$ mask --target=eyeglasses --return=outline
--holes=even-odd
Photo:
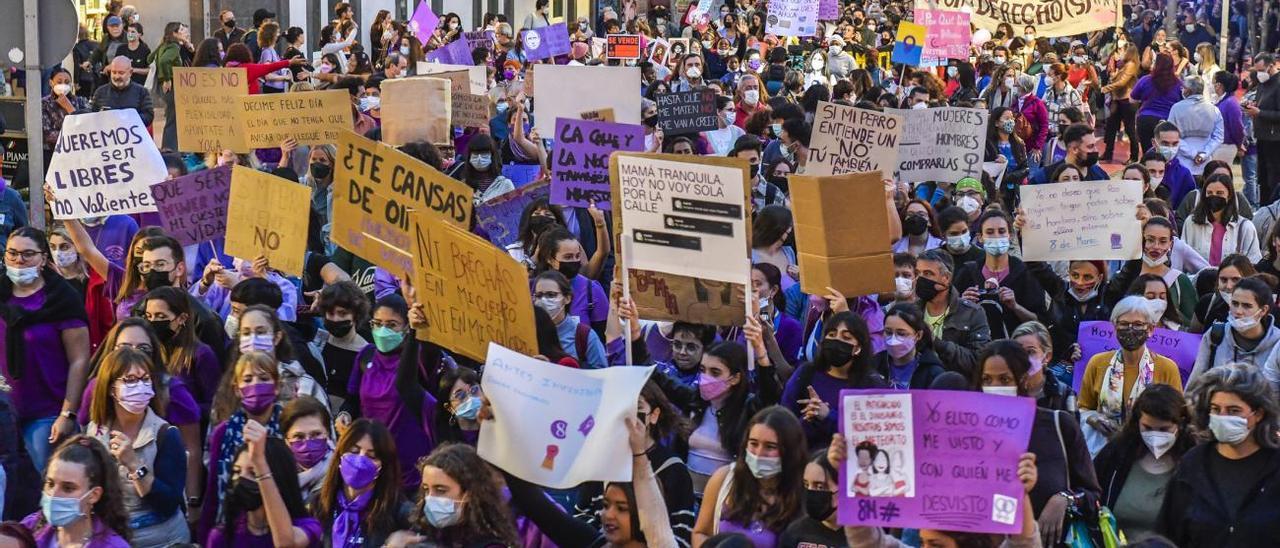
[[[1117,322],[1115,325],[1118,330],[1146,330],[1149,326],[1149,324],[1144,322],[1125,322]]]
[[[174,266],[174,264],[166,260],[159,260],[154,262],[141,262],[136,265],[136,268],[140,274],[147,274],[154,270],[158,272],[170,272]]]
[[[6,259],[13,260],[19,260],[26,262],[31,260],[43,254],[43,252],[38,250],[32,250],[22,251],[11,249],[5,249],[5,255]]]
[[[670,345],[672,350],[676,352],[680,352],[695,353],[702,349],[702,345],[695,342],[685,343],[677,341],[673,341]]]
[[[466,389],[460,389],[455,391],[450,395],[453,400],[459,401],[463,400],[469,396],[479,396],[481,388],[479,385],[474,385]]]
[[[122,342],[117,342],[113,350],[119,350],[123,348],[131,348],[147,354],[153,353],[153,348],[150,344],[146,343],[135,344]]]
[[[391,321],[385,322],[378,320],[370,320],[369,324],[371,328],[375,328],[385,327],[389,328],[393,330],[398,330],[403,326],[397,321]]]
[[[129,376],[121,377],[118,381],[124,385],[130,387],[135,386],[141,383],[151,384],[152,380],[148,374],[143,376]]]

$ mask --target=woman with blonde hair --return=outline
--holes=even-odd
[[[1222,70],[1217,63],[1214,44],[1207,42],[1202,42],[1196,46],[1193,56],[1195,64],[1192,69],[1192,72],[1199,75],[1205,83],[1204,95],[1206,100],[1211,103],[1215,103],[1219,98],[1214,95],[1214,91],[1213,84],[1215,75]]]

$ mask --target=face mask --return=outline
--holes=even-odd
[[[748,59],[747,66],[751,71],[760,71],[763,65],[760,59],[756,58]]]
[[[1200,63],[1202,58],[1200,54],[1197,52],[1193,54],[1193,59],[1195,63]]]
[[[239,337],[239,347],[241,352],[258,351],[270,353],[274,351],[275,345],[274,336],[271,334],[248,334]]]
[[[657,123],[658,119],[658,115],[653,115],[643,119],[642,122],[645,126],[651,127],[655,127]]]
[[[825,521],[835,511],[835,507],[832,503],[832,493],[824,490],[814,490],[806,489],[804,502],[806,515],[817,521]]]
[[[716,400],[726,394],[731,388],[727,379],[718,379],[704,373],[699,373],[698,382],[699,393],[702,399],[709,402]]]
[[[455,408],[455,416],[461,419],[471,420],[475,420],[482,405],[480,398],[474,397],[469,397]]]
[[[829,52],[831,56],[839,55],[842,51],[842,47],[835,45],[829,47]]]
[[[1006,61],[1006,57],[998,56],[993,58],[993,62],[997,65],[1004,65]]]
[[[913,236],[918,236],[923,234],[927,231],[929,222],[925,217],[918,215],[908,215],[903,223],[903,228],[906,233]]]
[[[39,277],[39,267],[27,267],[23,268],[10,266],[6,266],[6,274],[13,284],[21,286],[29,285]]]
[[[134,41],[138,40],[139,36],[137,33],[133,32],[129,32],[127,35],[127,40],[131,42]]]
[[[405,336],[404,332],[399,332],[385,326],[373,329],[372,334],[375,346],[380,352],[388,353],[401,346]]]
[[[234,340],[239,340],[239,318],[233,315],[229,315],[224,322],[224,330],[228,337]]]
[[[954,78],[958,76],[958,68],[954,66],[948,66],[946,70],[947,77]]]
[[[964,196],[957,203],[958,206],[968,214],[972,214],[976,212],[981,208],[981,204],[977,199],[970,196]]]
[[[318,162],[310,164],[309,171],[313,179],[320,180],[327,179],[332,172],[332,166]]]
[[[509,103],[505,102],[501,102],[496,105],[496,110],[498,114],[502,114],[508,111],[509,107]]]
[[[568,279],[571,280],[575,278],[580,271],[582,266],[581,261],[561,261],[557,270]]]
[[[55,94],[61,96],[65,96],[70,93],[72,88],[69,84],[58,84],[54,85],[52,89]]]
[[[692,80],[696,80],[700,78],[702,73],[700,68],[697,66],[686,68],[686,77]]]
[[[1168,305],[1167,301],[1159,299],[1148,299],[1147,303],[1156,317],[1161,318],[1163,317]]]
[[[223,22],[223,25],[228,28],[234,28],[236,25],[236,20],[234,19],[230,19]]]
[[[814,71],[821,71],[825,65],[825,61],[819,58],[814,58],[811,63],[811,66]]]
[[[1162,184],[1163,180],[1163,176],[1158,177],[1154,176],[1151,177],[1150,186],[1153,188],[1157,187]]]
[[[946,246],[949,251],[956,254],[961,254],[967,251],[970,246],[970,237],[968,233],[954,236],[947,236],[946,241]]]
[[[229,502],[235,503],[238,507],[245,511],[253,511],[262,507],[262,497],[259,485],[253,480],[246,477],[237,478],[226,496]]]
[[[982,391],[987,394],[1003,396],[1016,396],[1018,395],[1016,386],[983,386]]]
[[[1149,335],[1145,329],[1117,329],[1116,334],[1117,340],[1122,348],[1128,351],[1134,351],[1141,347],[1147,342]]]
[[[1151,452],[1154,458],[1159,459],[1172,447],[1176,439],[1175,433],[1156,431],[1147,431],[1141,433],[1142,440]]]
[[[44,493],[41,500],[41,510],[46,522],[55,527],[66,527],[85,515],[81,509],[81,502],[84,497],[53,497]]]
[[[771,124],[770,127],[773,134],[775,138],[780,138],[782,131],[782,124]]]
[[[371,459],[364,455],[352,453],[342,455],[339,465],[341,475],[346,485],[355,489],[362,489],[371,485],[378,478],[379,466]]]
[[[824,339],[820,346],[820,356],[828,367],[837,367],[842,366],[850,362],[854,356],[852,344],[836,339]]]
[[[1142,259],[1144,264],[1149,267],[1154,267],[1159,266],[1165,264],[1166,260],[1166,254],[1162,254],[1158,257],[1154,258],[1150,257],[1145,251],[1142,255]]]
[[[1015,129],[1016,124],[1014,120],[1006,120],[1001,122],[1000,128],[1004,133],[1012,135]]]
[[[152,385],[147,382],[140,382],[132,385],[121,384],[117,396],[117,401],[125,410],[134,415],[138,415],[144,412],[154,396],[154,391]]]
[[[1189,32],[1194,32],[1195,28],[1195,24],[1188,24],[1183,27],[1185,28],[1186,32],[1191,33]]]
[[[1012,90],[1015,84],[1015,80],[1012,78],[1005,78],[1004,81],[1004,87],[1007,89]]]
[[[989,238],[984,241],[983,246],[985,251],[992,256],[1001,256],[1006,254],[1011,246],[1008,237],[1004,238]]]
[[[363,113],[372,110],[380,109],[380,97],[376,96],[367,96],[359,98],[359,108]]]
[[[477,170],[482,171],[488,170],[492,163],[492,158],[490,154],[472,154],[469,162],[472,167]]]
[[[781,457],[759,457],[747,451],[744,455],[745,462],[752,473],[755,477],[760,479],[769,478],[777,475],[781,470]]]
[[[1029,43],[1034,41],[1034,34],[1024,34],[1024,41]]]
[[[1037,374],[1043,369],[1043,356],[1035,355],[1037,356],[1028,356],[1029,368],[1026,375],[1031,376]]]
[[[911,296],[914,283],[911,278],[895,277],[895,295],[904,298]]]
[[[172,320],[149,320],[149,322],[158,339],[163,343],[167,343],[171,341],[176,334],[176,332],[172,325]]]
[[[922,276],[918,276],[915,281],[915,293],[918,298],[924,301],[930,301],[938,295],[943,290],[938,283]]]
[[[143,275],[144,285],[148,291],[171,285],[170,277],[171,271],[164,271],[164,272],[153,270]]]
[[[290,448],[298,465],[304,469],[311,469],[321,462],[328,453],[328,440],[323,438],[314,438],[316,439],[298,440],[289,442]]]
[[[754,89],[743,91],[743,98],[746,103],[750,105],[754,105],[758,103],[760,91]]]
[[[1223,211],[1227,206],[1227,199],[1219,196],[1209,196],[1205,198],[1206,205],[1209,210],[1215,212]]]
[[[1157,146],[1158,150],[1161,156],[1167,161],[1169,161],[1173,159],[1177,152],[1177,147],[1163,146]]]
[[[462,518],[462,513],[458,501],[443,497],[431,496],[429,495],[424,497],[423,506],[424,514],[430,525],[438,529],[449,527],[459,522]]]
[[[1266,83],[1271,76],[1269,72],[1264,71],[1260,71],[1255,73],[1254,77],[1256,81],[1260,84]]]
[[[1100,153],[1096,152],[1091,152],[1080,158],[1078,160],[1081,167],[1089,168],[1097,164],[1100,159]]]
[[[922,101],[912,105],[911,109],[916,110],[922,110],[928,108],[928,103]]]
[[[337,338],[345,338],[353,329],[353,320],[347,320],[335,321],[324,318],[323,323],[324,329],[331,335]]]
[[[895,359],[901,359],[911,354],[915,347],[915,341],[905,338],[894,336],[890,336],[885,342],[888,353]]]
[[[401,46],[399,49],[400,54],[403,56],[409,56],[411,51],[411,48],[407,46]]]
[[[1242,317],[1228,316],[1228,322],[1232,328],[1240,332],[1246,331],[1251,329],[1259,324],[1259,320],[1255,317]]]
[[[1209,417],[1209,428],[1218,442],[1233,445],[1240,443],[1248,436],[1250,429],[1246,418],[1226,415],[1221,415],[1211,414]]]
[[[562,312],[563,310],[563,297],[556,297],[552,298],[546,297],[536,299],[535,305],[541,308],[553,317]]]
[[[270,408],[275,401],[277,393],[276,387],[274,383],[258,383],[242,386],[240,389],[242,404],[245,409],[249,414],[256,415],[263,413]]]
[[[67,250],[63,251],[56,251],[53,255],[55,264],[60,267],[65,268],[74,264],[78,259],[78,253],[74,250]]]

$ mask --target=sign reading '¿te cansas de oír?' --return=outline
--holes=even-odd
[[[898,158],[897,146],[903,129],[902,117],[896,115],[831,103],[823,101],[819,103],[813,126],[812,139],[805,175],[824,176],[851,173],[879,171],[890,175]]]
[[[240,153],[250,152],[242,134],[243,129],[237,116],[240,106],[239,98],[248,95],[248,82],[245,68],[211,68],[173,67],[173,86],[176,109],[179,150],[191,152],[208,152],[228,149]]]
[[[50,206],[56,220],[156,211],[149,186],[168,178],[168,172],[161,154],[135,109],[122,109],[66,116],[46,176],[46,182],[51,186],[54,200]]]
[[[181,177],[151,185],[151,192],[165,231],[185,246],[223,238],[226,232],[227,211],[230,195],[232,172],[231,166],[222,166],[216,168],[203,170]]]
[[[242,259],[251,260],[261,255],[267,258],[272,268],[289,275],[301,276],[308,235],[311,189],[304,185],[247,167],[235,166],[232,173],[231,191],[227,211],[227,231],[225,243],[225,253]]]
[[[341,131],[352,129],[351,96],[344,90],[326,90],[322,91],[251,95],[240,98],[240,117],[244,137],[249,148],[278,148],[283,141],[292,138],[300,145],[313,145],[330,144],[336,142]]]
[[[1089,260],[1129,260],[1138,258],[1141,252],[1141,224],[1135,216],[1136,207],[1142,203],[1143,185],[1141,181],[1122,181],[1106,180],[1020,186],[1021,204],[1026,213],[1026,224],[1022,231],[1022,252],[1024,260],[1035,261]]]
[[[644,145],[644,128],[639,125],[589,121],[560,118],[556,120],[556,140],[551,162],[552,174],[551,203],[579,207],[588,207],[593,201],[597,208],[604,210],[612,209],[609,173],[609,155],[619,151],[641,151]]]
[[[716,92],[709,88],[703,88],[691,91],[663,93],[655,96],[658,109],[658,127],[668,136],[687,134],[719,129],[719,113],[716,107]]]
[[[929,529],[979,533],[1010,534],[1020,532],[1023,519],[1035,519],[1023,513],[1024,488],[1017,475],[1017,462],[1027,446],[1035,416],[1034,399],[969,392],[914,390],[908,392],[884,390],[841,390],[839,406],[840,430],[845,438],[848,458],[839,471],[838,524],[878,527]]]
[[[978,28],[994,32],[1000,23],[1007,23],[1017,30],[1032,25],[1039,37],[1072,36],[1110,27],[1116,24],[1116,12],[1121,4],[1116,0],[1002,0],[998,2],[987,0],[916,0],[915,6],[919,9],[938,9],[969,12],[973,23]]]
[[[944,107],[916,110],[899,110],[889,109],[885,112],[902,117],[905,123],[898,151],[897,180],[907,182],[942,181],[954,182],[964,177],[981,178],[986,139],[987,123],[989,114],[987,110],[955,107]]]

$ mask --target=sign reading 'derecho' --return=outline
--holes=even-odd
[[[658,107],[658,127],[668,136],[694,133],[719,129],[718,112],[716,108],[716,92],[710,88],[703,88],[691,91],[659,94],[655,97]]]
[[[46,176],[46,181],[52,188],[54,200],[50,205],[55,219],[78,219],[88,217],[156,211],[149,187],[169,176],[162,156],[135,109],[122,109],[70,115],[65,118]]]
[[[939,9],[970,12],[975,27],[995,32],[1000,23],[1007,23],[1017,30],[1029,26],[1035,27],[1038,36],[1046,38],[1081,34],[1113,26],[1116,22],[1116,13],[1120,5],[1119,0],[1004,0],[997,2],[982,0],[916,0],[915,7],[923,9]]]

